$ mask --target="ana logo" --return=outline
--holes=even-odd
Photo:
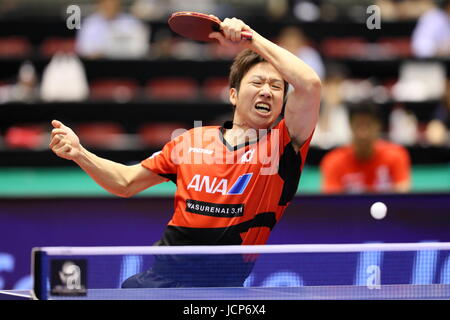
[[[249,150],[243,154],[240,160],[240,163],[250,162],[252,159],[254,155],[255,151],[255,149],[250,149],[252,150]]]
[[[238,195],[242,194],[245,190],[253,174],[254,173],[248,173],[238,177],[238,178],[230,188],[228,188],[228,179],[220,179],[216,177],[202,176],[200,174],[194,175],[187,188],[188,190],[192,188],[196,191],[204,191],[212,194],[216,193],[220,193],[224,195]]]

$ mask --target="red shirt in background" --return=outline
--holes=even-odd
[[[322,177],[322,190],[327,193],[337,193],[341,192],[350,193],[375,192],[392,192],[395,184],[401,182],[410,180],[410,170],[411,166],[409,154],[405,148],[396,144],[382,140],[378,140],[375,144],[375,148],[374,155],[370,159],[363,161],[357,159],[352,145],[337,148],[329,152],[323,159],[320,166]]]

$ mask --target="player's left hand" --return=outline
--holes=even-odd
[[[244,48],[248,48],[252,41],[247,40],[241,36],[241,31],[249,31],[253,33],[253,30],[241,20],[236,18],[227,18],[220,24],[221,32],[212,32],[209,36],[210,38],[217,39],[221,45],[228,46],[234,46],[238,45]]]

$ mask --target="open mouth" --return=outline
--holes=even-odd
[[[260,102],[256,104],[255,107],[259,112],[267,114],[268,112],[269,114],[271,109],[269,104],[261,102]]]

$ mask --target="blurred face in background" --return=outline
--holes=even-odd
[[[113,19],[120,13],[121,9],[121,0],[98,0],[98,11],[107,19]]]
[[[278,44],[289,51],[294,54],[298,54],[300,49],[307,44],[304,35],[299,28],[291,26],[292,27],[287,27],[282,30],[279,36],[278,40]]]
[[[355,148],[356,153],[359,158],[365,159],[371,156],[373,152],[373,148],[374,144],[380,135],[381,129],[381,124],[379,120],[372,115],[368,114],[364,114],[356,114],[351,118],[350,123],[351,128],[353,135],[353,144]]]

